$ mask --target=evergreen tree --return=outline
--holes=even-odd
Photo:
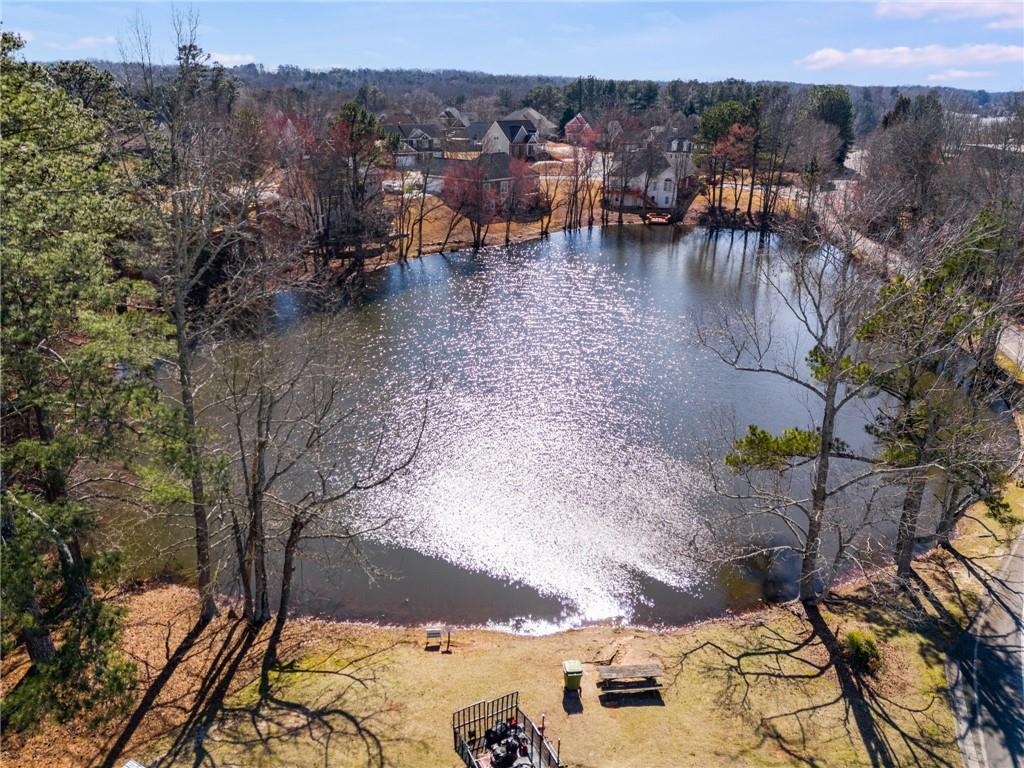
[[[854,140],[854,109],[852,100],[847,89],[841,86],[816,86],[811,93],[808,106],[809,112],[815,118],[833,126],[837,129],[842,143],[835,158],[837,164],[842,165]]]
[[[48,713],[62,720],[87,710],[96,719],[121,711],[133,678],[133,667],[116,652],[120,613],[92,591],[94,582],[113,575],[117,553],[98,550],[89,537],[96,527],[96,499],[107,495],[89,470],[96,466],[125,473],[157,401],[151,366],[160,353],[161,323],[137,307],[152,305],[152,293],[145,284],[126,279],[112,266],[128,259],[127,235],[131,226],[129,202],[108,159],[104,126],[77,100],[57,85],[45,68],[15,58],[22,41],[5,32],[0,53],[0,180],[2,184],[2,329],[0,355],[3,371],[2,601],[4,650],[23,642],[32,663],[30,672],[3,701],[4,721],[16,728],[29,725]]]

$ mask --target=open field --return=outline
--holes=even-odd
[[[272,676],[271,696],[260,703],[257,688],[259,657],[266,635],[247,637],[241,623],[224,616],[193,634],[194,592],[181,586],[158,586],[122,596],[128,615],[123,647],[140,667],[139,701],[147,695],[145,716],[108,727],[104,742],[80,724],[47,725],[27,737],[5,735],[3,764],[68,766],[98,764],[120,735],[130,757],[145,758],[175,751],[174,764],[192,763],[195,748],[206,750],[215,765],[275,766],[321,764],[356,766],[363,764],[457,766],[449,729],[452,709],[517,689],[525,712],[538,719],[545,714],[551,739],[560,741],[566,766],[791,765],[813,757],[816,766],[868,765],[868,750],[889,752],[897,764],[956,765],[959,759],[943,670],[944,655],[981,595],[982,587],[971,572],[994,571],[1007,544],[1007,531],[979,513],[964,523],[953,554],[940,549],[918,561],[919,587],[916,605],[877,581],[877,592],[863,581],[841,587],[839,599],[810,616],[796,603],[662,632],[630,627],[597,626],[540,637],[517,636],[476,629],[456,629],[451,655],[424,650],[421,628],[386,628],[309,620],[292,622],[284,640],[285,670]],[[595,664],[636,662],[658,658],[667,672],[665,695],[611,707],[598,700]],[[854,628],[866,628],[877,636],[883,657],[877,674],[851,668],[840,649],[843,637]],[[564,706],[559,663],[568,657],[585,662],[582,711]],[[4,687],[12,685],[24,671],[25,659],[14,653],[4,664]],[[1024,490],[1010,488],[1010,500],[1018,514],[1024,513]]]

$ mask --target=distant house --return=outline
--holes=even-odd
[[[488,122],[471,122],[467,126],[453,128],[448,135],[448,150],[458,153],[472,151],[481,151],[483,138],[492,124]]]
[[[485,154],[503,154],[522,159],[538,159],[545,150],[546,143],[539,133],[535,125],[530,120],[499,120],[492,123],[482,138],[481,147],[481,152]]]
[[[403,110],[391,112],[381,112],[377,114],[378,122],[382,125],[387,125],[413,123],[417,122],[416,118],[409,110]]]
[[[577,113],[573,118],[566,123],[563,130],[565,140],[567,143],[579,145],[592,143],[597,137],[598,133],[594,126],[597,123],[583,113]]]
[[[480,184],[481,197],[485,197],[496,208],[502,207],[515,190],[524,206],[528,206],[536,202],[540,189],[540,175],[531,169],[521,167],[517,170],[513,165],[514,160],[510,155],[502,153],[483,154],[473,160],[446,160],[445,180],[456,178],[470,179]],[[454,190],[444,190],[447,180],[442,186],[442,198]]]
[[[679,182],[680,161],[652,147],[648,147],[642,150],[624,153],[617,157],[610,169],[604,193],[604,203],[608,208],[630,210],[671,209],[675,207]]]
[[[404,168],[411,167],[432,157],[439,158],[443,156],[444,144],[444,132],[440,125],[428,124],[401,123],[382,126],[382,130],[386,133],[397,137],[398,143],[398,148],[395,152],[395,163],[397,167]]]
[[[442,127],[449,130],[459,128],[464,128],[469,125],[471,121],[459,110],[453,106],[446,106],[437,117],[438,121]]]
[[[502,120],[508,121],[529,122],[533,124],[542,139],[552,138],[558,136],[558,129],[557,125],[535,109],[529,107],[525,107],[514,111],[503,117]]]
[[[687,138],[676,136],[665,139],[665,152],[675,154],[692,154],[693,150],[693,142]]]
[[[696,182],[696,168],[693,158],[694,144],[690,139],[678,136],[672,136],[664,141],[665,155],[675,170],[679,186],[688,187]]]

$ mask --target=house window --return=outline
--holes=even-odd
[[[500,190],[502,195],[508,194],[509,189],[509,181],[502,181],[500,184]]]
[[[667,192],[671,190],[671,183],[672,183],[670,178],[666,178],[664,181],[663,189]]]

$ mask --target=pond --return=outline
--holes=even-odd
[[[284,339],[325,332],[324,347],[344,359],[356,418],[338,450],[351,451],[353,468],[366,457],[351,446],[373,444],[381,430],[414,420],[428,402],[422,445],[410,467],[384,486],[358,496],[351,514],[369,524],[388,521],[361,541],[362,568],[337,541],[309,541],[296,577],[296,610],[347,619],[409,624],[438,621],[538,632],[610,619],[643,624],[675,624],[754,606],[763,600],[795,595],[795,562],[722,567],[713,561],[723,538],[707,536],[726,515],[728,504],[714,494],[701,460],[709,443],[721,456],[727,446],[716,430],[727,420],[773,429],[807,425],[815,406],[799,387],[772,376],[735,372],[703,348],[695,337],[695,319],[702,310],[737,302],[748,309],[778,309],[776,334],[796,338],[797,325],[758,268],[782,245],[744,232],[627,227],[554,235],[544,241],[424,258],[373,273],[361,297],[329,315],[305,309],[295,296],[280,295],[277,308]],[[853,408],[844,413],[839,432],[847,441],[866,442],[863,409]]]

